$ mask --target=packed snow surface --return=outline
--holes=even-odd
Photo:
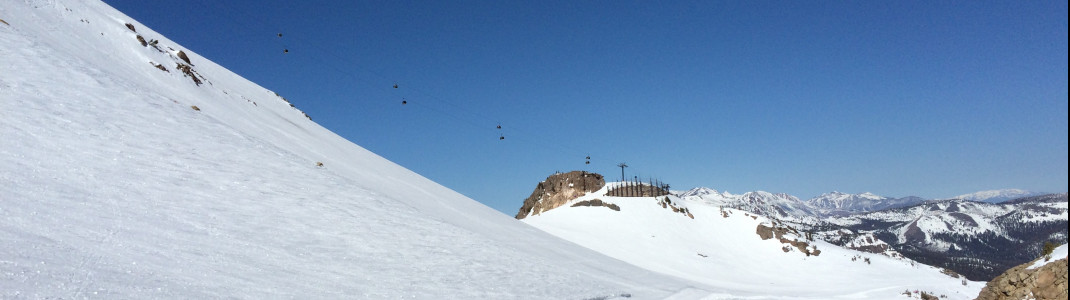
[[[609,183],[606,188],[579,198],[572,202],[596,199],[619,205],[620,211],[591,206],[563,206],[522,220],[545,231],[616,258],[651,270],[704,283],[731,297],[762,297],[806,299],[857,298],[872,299],[894,299],[903,297],[904,290],[919,290],[946,296],[950,299],[974,299],[985,283],[964,281],[941,273],[939,269],[902,259],[850,250],[820,241],[808,242],[822,252],[818,256],[808,256],[794,248],[787,247],[776,239],[762,240],[756,232],[757,226],[770,220],[738,210],[720,207],[701,200],[687,200],[672,196],[667,197],[675,207],[688,209],[694,219],[661,205],[662,197],[609,197],[604,194],[617,183]]]
[[[9,1],[0,1],[0,53],[0,209],[0,298],[204,299],[209,298],[571,299],[654,298],[696,299],[708,295],[706,286],[638,268],[567,242],[519,222],[384,159],[320,127],[275,94],[232,73],[98,1]],[[179,50],[188,56],[201,84],[179,70]],[[143,47],[137,36],[157,44]]]

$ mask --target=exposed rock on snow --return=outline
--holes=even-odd
[[[1068,260],[1064,258],[1046,264],[1036,269],[1028,269],[1033,262],[1020,265],[1009,270],[989,282],[982,290],[977,299],[982,300],[1027,299],[1067,299],[1068,277]]]
[[[785,245],[782,249],[786,252],[789,252],[791,248],[790,246],[794,247],[807,256],[815,255],[814,256],[820,255],[821,251],[815,248],[811,248],[809,243],[800,239],[800,234],[796,229],[773,223],[764,223],[757,225],[756,232],[762,240],[766,240],[775,238]]]
[[[989,282],[979,295],[978,299],[988,300],[1005,299],[1067,299],[1067,279],[1067,252],[1068,246],[1065,244],[1054,249],[1051,253],[1043,255],[1032,262],[1023,264],[1013,268]]]
[[[572,207],[587,206],[602,207],[606,207],[612,210],[616,211],[620,211],[620,207],[616,204],[605,202],[599,199],[588,200],[580,201],[572,205]]]
[[[566,173],[560,173],[554,174],[538,184],[532,194],[527,198],[515,217],[517,219],[523,219],[530,215],[537,215],[541,213],[561,206],[572,200],[591,192],[601,190],[605,185],[604,177],[600,174],[582,171],[573,171]]]
[[[887,255],[891,257],[902,257],[902,255],[897,252],[887,243],[874,236],[872,233],[864,233],[859,235],[845,246],[847,248],[870,253]]]

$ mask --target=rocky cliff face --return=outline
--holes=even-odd
[[[1027,269],[1033,263],[1027,263],[1013,268],[989,282],[981,292],[977,300],[1028,299],[1067,299],[1068,295],[1067,288],[1068,263],[1066,257],[1048,263],[1035,269]]]
[[[517,219],[522,219],[530,215],[537,215],[548,210],[562,206],[570,200],[580,197],[589,192],[597,191],[606,185],[603,176],[599,174],[582,171],[572,171],[567,173],[560,173],[554,174],[538,184],[532,194],[527,198],[515,217]]]

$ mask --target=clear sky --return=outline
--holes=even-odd
[[[1047,192],[1067,192],[1068,168],[1067,1],[697,1],[664,3],[652,1],[172,1],[110,0],[104,1],[182,45],[289,99],[318,123],[361,146],[511,216],[539,182],[555,171],[588,170],[618,180],[620,162],[627,162],[626,176],[657,177],[679,190],[702,186],[735,193],[757,190],[788,193],[806,199],[831,191],[940,198],[989,189],[1014,188]]]

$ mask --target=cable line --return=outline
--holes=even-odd
[[[402,84],[397,80],[389,80],[381,73],[362,66],[354,61],[349,56],[340,54],[338,48],[326,48],[317,43],[306,40],[301,36],[290,33],[275,25],[266,21],[264,17],[251,15],[250,10],[234,9],[224,1],[210,2],[223,8],[219,10],[211,7],[202,0],[194,0],[209,13],[217,13],[225,10],[227,14],[241,16],[237,17],[228,16],[217,19],[234,24],[240,21],[248,28],[259,28],[275,33],[275,39],[282,49],[282,55],[299,55],[319,62],[319,66],[328,68],[341,75],[339,78],[362,82],[369,89],[377,90],[384,95],[396,95],[396,99],[400,99],[402,107],[425,108],[435,113],[452,118],[481,130],[488,128],[487,121],[498,118],[460,106],[445,98],[406,84]],[[509,126],[514,134],[538,138],[539,146],[551,146],[566,153],[585,153],[584,164],[589,166],[591,159],[590,154],[571,145],[562,143],[555,143],[555,137],[536,132],[524,130],[522,126]],[[498,122],[496,128],[499,141],[505,141],[505,136],[502,130],[502,123]],[[374,81],[358,76],[356,70],[380,79]],[[303,45],[299,54],[291,54],[290,51],[293,45]],[[259,24],[259,26],[249,25],[250,20]],[[383,82],[392,82],[392,85],[384,85]]]

